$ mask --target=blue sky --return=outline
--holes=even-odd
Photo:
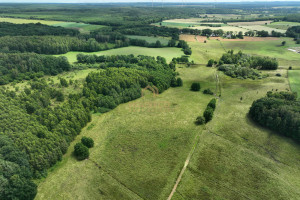
[[[152,0],[0,0],[0,3],[5,2],[13,3],[14,2],[20,2],[33,3],[31,2],[38,3],[101,3],[120,2],[151,2]],[[270,2],[273,0],[163,0],[165,2],[183,2],[181,1],[188,2],[240,2],[259,1],[266,1]],[[300,1],[298,0],[280,0],[283,1]],[[153,0],[155,2],[162,2],[162,0]]]

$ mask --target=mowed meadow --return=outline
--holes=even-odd
[[[181,65],[177,65],[177,71],[183,80],[183,87],[169,89],[163,93],[156,96],[146,90],[142,98],[120,105],[116,109],[104,114],[94,114],[93,119],[71,145],[62,161],[50,169],[49,176],[39,183],[37,199],[167,199],[191,150],[195,147],[188,166],[181,179],[172,199],[297,199],[300,195],[298,188],[300,187],[299,167],[300,161],[300,147],[294,142],[258,125],[251,121],[247,114],[253,101],[266,95],[267,90],[289,90],[288,67],[290,62],[296,63],[299,59],[295,53],[288,51],[286,47],[296,45],[289,40],[284,48],[279,45],[285,38],[277,40],[250,42],[208,40],[207,44],[197,41],[189,43],[193,51],[191,58],[198,64],[188,67]],[[204,67],[209,58],[218,59],[228,49],[241,50],[247,53],[266,56],[279,56],[280,67],[277,71],[269,72],[270,77],[260,80],[241,80],[231,78],[213,68]],[[190,85],[194,82],[200,82],[202,90],[208,88],[216,92],[216,74],[220,82],[221,90],[213,120],[204,126],[196,126],[194,122],[197,116],[201,116],[207,104],[214,96],[190,91]],[[93,138],[96,146],[90,150],[91,154],[89,159],[79,162],[72,155],[74,145],[83,135]],[[114,51],[139,47],[128,47],[119,49],[109,50],[112,55]],[[152,51],[163,51],[169,48],[160,48]],[[255,52],[254,47],[261,47]],[[283,76],[277,77],[277,72]]]

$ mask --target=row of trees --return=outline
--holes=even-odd
[[[41,77],[44,75],[56,75],[64,71],[69,71],[71,67],[66,57],[57,57],[32,53],[0,53],[0,85],[3,85],[13,81],[27,80],[32,79],[36,77]]]
[[[68,29],[61,27],[56,27],[52,26],[44,25],[40,23],[32,24],[34,23],[24,24],[16,24],[5,22],[0,22],[0,37],[5,36],[38,36],[49,35],[60,36],[64,35],[75,36],[79,34],[79,31],[74,29]]]
[[[60,36],[7,36],[3,37],[0,37],[0,48],[2,52],[33,52],[41,54],[62,54],[66,53],[70,51],[81,51],[90,52],[104,50],[109,49],[108,44],[98,43],[95,39],[91,38],[87,40],[83,39],[80,39],[76,37]]]
[[[201,125],[207,123],[212,120],[213,116],[216,106],[217,99],[216,98],[212,98],[214,99],[211,99],[206,108],[203,114],[203,116],[199,116],[196,118],[196,122],[194,122],[198,125]]]
[[[254,101],[250,109],[249,114],[252,119],[256,122],[263,126],[267,127],[287,137],[292,138],[298,142],[300,142],[300,112],[299,114],[300,106],[300,102],[296,100],[297,96],[295,93],[287,92],[268,92],[266,97]]]

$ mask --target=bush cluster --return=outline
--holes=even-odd
[[[81,142],[76,143],[74,147],[74,154],[78,160],[83,160],[89,157],[89,148],[92,148],[94,146],[94,142],[92,138],[86,137],[85,136],[81,138]]]

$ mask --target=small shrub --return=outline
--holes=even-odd
[[[195,123],[198,125],[201,125],[205,123],[205,118],[202,116],[198,116],[196,119]]]
[[[181,78],[177,78],[176,82],[178,87],[179,87],[183,86],[183,82]]]
[[[276,76],[281,77],[281,74],[279,73],[277,73]]]
[[[214,63],[214,60],[212,59],[210,59],[207,64],[207,67],[212,67]]]
[[[81,143],[77,143],[74,147],[74,153],[75,155],[78,160],[83,160],[89,157],[89,151],[88,147],[87,147]]]
[[[292,66],[288,66],[290,67],[287,69],[292,70]]]
[[[192,83],[191,88],[192,91],[200,91],[201,88],[200,83]]]
[[[205,89],[203,92],[203,94],[206,94],[213,95],[213,92],[209,89]]]
[[[87,137],[83,136],[85,137],[82,137],[81,141],[83,145],[84,145],[89,148],[93,147],[94,146],[94,142],[92,138]]]

